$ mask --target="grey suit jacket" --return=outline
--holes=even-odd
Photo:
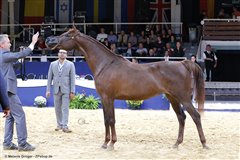
[[[47,92],[50,92],[50,87],[53,81],[53,88],[54,92],[52,93],[56,94],[59,92],[59,88],[63,94],[68,94],[71,92],[75,93],[75,67],[73,63],[71,61],[65,60],[61,73],[59,70],[59,60],[53,61],[50,65],[48,73]]]
[[[4,50],[0,50],[0,68],[7,84],[7,91],[12,93],[15,94],[17,93],[17,82],[16,75],[14,69],[14,64],[17,60],[25,57],[31,53],[31,49],[29,47],[24,50],[20,52],[13,52],[15,53],[8,51]]]
[[[8,106],[9,108],[9,102],[6,89],[6,84],[3,76],[0,70],[0,105],[1,105],[3,110],[7,109]]]

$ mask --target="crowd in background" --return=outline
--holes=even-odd
[[[179,38],[173,33],[171,28],[164,30],[160,30],[157,24],[154,28],[148,31],[143,30],[139,33],[135,33],[133,30],[128,33],[126,33],[123,29],[119,34],[115,34],[111,29],[108,34],[105,32],[105,28],[101,27],[99,33],[96,33],[96,31],[90,30],[87,35],[89,35],[97,40],[102,43],[116,54],[121,55],[125,57],[184,57],[185,53],[185,49],[182,46],[182,42],[180,38]],[[155,61],[157,60],[150,59],[149,61]]]

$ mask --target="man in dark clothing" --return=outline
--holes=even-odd
[[[206,47],[206,50],[203,55],[205,63],[206,73],[206,81],[210,81],[212,80],[212,76],[214,68],[216,68],[217,64],[217,58],[214,52],[213,52],[210,44],[209,43]],[[210,73],[211,71],[211,75]]]

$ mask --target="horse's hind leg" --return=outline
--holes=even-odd
[[[105,132],[106,130],[104,145],[103,143],[102,148],[107,148],[107,145],[110,140],[110,127],[111,129],[111,133],[112,137],[111,138],[111,142],[109,146],[110,149],[112,149],[114,148],[114,144],[117,140],[115,128],[115,121],[114,104],[113,106],[114,102],[115,101],[108,99],[104,99],[103,101],[102,99],[103,107],[104,116],[105,128]]]
[[[186,109],[188,113],[189,113],[193,120],[196,125],[200,139],[200,140],[202,144],[203,148],[209,148],[206,145],[206,141],[202,127],[200,116],[200,115],[196,110],[190,101],[189,102],[183,103],[183,105]]]
[[[181,144],[183,140],[184,130],[186,116],[182,108],[181,107],[180,103],[175,100],[176,99],[169,95],[166,95],[172,106],[172,107],[176,114],[179,122],[179,127],[178,138],[176,142],[173,147],[176,148],[177,148],[179,144]]]

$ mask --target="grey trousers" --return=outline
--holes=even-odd
[[[69,109],[70,99],[69,94],[65,94],[61,93],[60,89],[58,93],[59,94],[54,94],[54,104],[56,116],[57,122],[57,127],[62,128],[68,128]]]
[[[23,110],[21,102],[18,96],[14,94],[8,93],[8,96],[10,104],[10,114],[7,118],[6,116],[5,125],[5,132],[3,145],[6,146],[10,145],[12,141],[13,138],[14,122],[16,123],[16,128],[18,141],[18,145],[25,145],[25,144],[27,140],[27,132],[26,123],[25,114]]]

